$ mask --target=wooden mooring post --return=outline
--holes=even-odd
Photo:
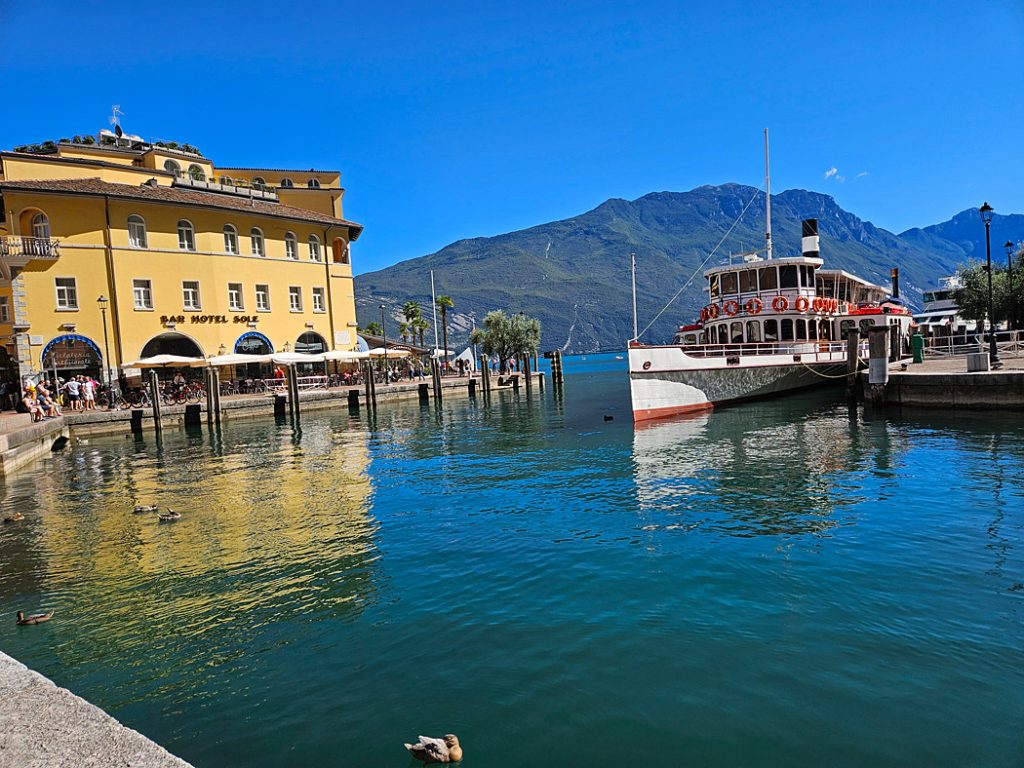
[[[888,381],[889,363],[887,346],[890,336],[889,328],[885,326],[871,326],[869,330],[869,383],[872,405],[880,405],[884,403],[886,385]]]
[[[440,361],[436,359],[431,359],[431,371],[432,375],[434,396],[436,401],[439,402],[442,400],[441,372],[441,365]]]
[[[156,370],[150,368],[149,375],[149,383],[150,395],[152,403],[155,433],[159,436],[162,432],[161,395],[159,381]]]
[[[846,394],[848,401],[855,402],[859,399],[857,390],[859,365],[860,335],[859,329],[850,329],[847,339]]]
[[[564,383],[564,376],[562,364],[562,357],[561,350],[555,350],[547,354],[551,359],[552,382],[555,387],[561,387]]]

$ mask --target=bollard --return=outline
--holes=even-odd
[[[349,389],[347,396],[348,405],[350,409],[359,410],[359,389]]]
[[[473,378],[471,378],[468,383],[468,393],[469,397],[474,398],[476,397],[476,387],[477,381]]]
[[[514,374],[510,376],[512,385],[512,389],[517,392],[519,389],[519,374]]]
[[[143,426],[142,421],[144,412],[140,409],[133,409],[131,412],[130,430],[132,434],[142,434],[143,430]]]
[[[184,414],[184,425],[187,427],[200,426],[202,421],[201,406],[198,404],[186,404]]]
[[[889,365],[887,350],[890,334],[888,326],[871,326],[869,330],[869,377],[868,382],[871,389],[871,400],[874,405],[884,404],[885,396],[885,388],[888,381]]]
[[[429,401],[429,385],[425,382],[418,384],[418,394],[420,402],[425,402]]]
[[[286,397],[281,394],[274,394],[274,414],[275,418],[284,418],[286,415],[287,406]]]

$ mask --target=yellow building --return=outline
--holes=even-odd
[[[356,349],[356,319],[349,243],[359,237],[362,227],[343,218],[340,172],[218,167],[192,148],[151,144],[137,137],[101,131],[97,139],[47,144],[0,153],[0,197],[5,218],[0,223],[0,335],[22,378],[56,367],[60,374],[100,373],[107,348],[113,377],[138,359],[164,353],[206,357],[227,352],[312,352]]]

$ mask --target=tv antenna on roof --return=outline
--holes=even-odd
[[[123,135],[123,131],[120,125],[119,115],[123,117],[124,113],[120,109],[120,105],[112,105],[112,114],[110,118],[108,118],[109,122],[114,128],[114,132],[119,138]]]

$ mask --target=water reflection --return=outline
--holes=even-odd
[[[863,424],[851,410],[829,406],[808,412],[774,404],[754,404],[652,424],[635,430],[633,448],[638,506],[648,528],[685,529],[700,527],[739,536],[823,534],[848,521],[843,512],[864,500],[850,482],[850,474],[871,465],[876,470],[888,470],[904,447],[884,425]]]

